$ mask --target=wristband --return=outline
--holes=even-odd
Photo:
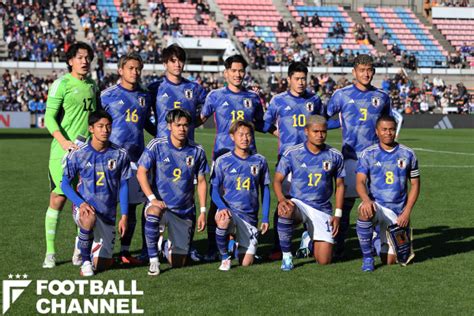
[[[156,199],[156,196],[153,194],[151,194],[147,196],[147,198],[150,202],[155,199]]]
[[[334,216],[337,217],[342,217],[342,209],[338,208],[336,208],[335,211]]]
[[[206,207],[204,206],[202,207],[200,207],[200,213],[206,213]]]

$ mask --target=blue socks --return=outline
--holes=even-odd
[[[356,225],[356,229],[361,249],[363,257],[364,258],[372,258],[372,245],[373,229],[373,225],[371,221],[365,221],[358,219]]]
[[[218,226],[215,231],[215,234],[216,238],[215,238],[217,245],[222,260],[229,258],[228,249],[227,245],[228,239],[227,229],[220,229]]]
[[[91,250],[93,242],[93,230],[88,230],[81,228],[79,229],[78,238],[78,242],[77,246],[80,251],[83,263],[87,261],[91,261]]]
[[[291,242],[293,230],[293,219],[284,218],[282,217],[278,217],[277,227],[280,244],[280,245],[282,252],[286,253],[291,252]]]
[[[158,258],[158,248],[157,244],[159,237],[159,231],[160,217],[153,215],[147,215],[145,225],[145,235],[149,258]]]

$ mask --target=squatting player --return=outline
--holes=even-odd
[[[327,107],[327,114],[329,117],[339,113],[342,124],[342,153],[344,158],[346,173],[345,182],[346,188],[340,229],[336,239],[336,248],[335,255],[337,259],[343,257],[345,239],[349,228],[349,222],[350,212],[358,196],[355,187],[355,181],[357,160],[362,150],[378,142],[375,132],[375,127],[377,119],[382,115],[389,115],[391,111],[390,100],[388,95],[383,90],[375,88],[371,84],[375,71],[372,58],[368,55],[362,54],[355,58],[352,73],[355,79],[355,84],[340,89],[335,92],[329,101]]]
[[[159,274],[158,248],[157,244],[160,232],[160,223],[168,227],[168,240],[171,244],[170,252],[167,256],[169,263],[174,267],[180,267],[186,264],[192,235],[193,233],[196,214],[194,199],[195,185],[195,179],[197,179],[197,191],[201,212],[198,218],[198,231],[204,231],[206,223],[205,213],[206,207],[207,184],[205,175],[208,171],[206,156],[203,148],[187,138],[192,118],[188,112],[179,108],[168,111],[167,120],[171,136],[153,139],[146,147],[138,163],[139,167],[137,174],[138,180],[142,189],[149,201],[145,209],[145,233],[150,263],[148,274],[154,276]],[[150,185],[147,175],[149,171],[154,172],[152,185]]]
[[[232,123],[237,120],[245,120],[253,123],[257,131],[263,131],[263,108],[259,97],[255,92],[246,90],[243,86],[243,81],[247,64],[242,55],[233,55],[226,59],[224,65],[225,66],[224,75],[228,86],[211,91],[208,95],[201,113],[201,119],[204,123],[213,113],[216,126],[216,133],[213,154],[213,161],[223,154],[234,149],[234,144],[229,135],[229,130]],[[216,260],[217,255],[217,247],[215,243],[215,231],[216,227],[215,218],[216,206],[212,202],[208,214],[208,238],[209,248],[205,260],[210,261]],[[250,147],[251,151],[256,151],[255,142],[253,138]]]
[[[150,120],[152,103],[151,102],[151,94],[140,86],[140,77],[143,66],[142,58],[137,53],[131,53],[121,57],[118,63],[118,71],[121,82],[103,91],[101,95],[101,106],[113,117],[112,130],[110,138],[111,142],[127,150],[131,162],[131,166],[134,176],[130,178],[128,185],[129,189],[128,226],[125,234],[121,240],[121,259],[123,263],[139,263],[136,259],[131,256],[129,250],[136,224],[136,209],[137,205],[146,201],[146,198],[141,190],[136,177],[137,163],[144,149],[144,135],[143,130],[146,129],[150,134],[155,135],[155,128]]]
[[[377,120],[376,133],[379,139],[379,143],[367,148],[361,153],[358,163],[356,184],[357,191],[362,201],[359,207],[359,218],[356,227],[363,257],[362,271],[374,271],[374,262],[372,251],[373,225],[380,225],[381,253],[381,259],[384,264],[392,264],[396,262],[396,255],[391,246],[387,243],[386,232],[388,226],[395,224],[401,227],[408,227],[410,220],[410,216],[419,194],[420,188],[420,175],[417,158],[413,150],[395,141],[396,133],[396,120],[390,116],[382,116]],[[407,182],[410,182],[410,190],[408,190]]]
[[[229,233],[234,234],[239,250],[239,261],[244,267],[253,264],[257,246],[258,229],[259,193],[262,197],[262,207],[263,217],[261,227],[262,234],[265,234],[269,226],[269,217],[270,195],[269,185],[270,181],[268,166],[265,157],[250,150],[254,130],[253,123],[241,120],[234,121],[229,129],[230,136],[235,144],[234,150],[222,155],[216,160],[211,181],[212,187],[212,198],[218,209],[215,217],[217,225],[216,234],[216,241],[222,260],[219,270],[228,271],[231,266],[231,258],[228,252]]]
[[[109,141],[112,125],[112,118],[107,112],[100,110],[90,114],[88,122],[89,126],[89,131],[92,135],[91,140],[75,149],[68,154],[61,187],[68,198],[74,203],[73,210],[73,218],[79,229],[77,246],[80,250],[82,261],[81,276],[94,276],[94,270],[100,270],[109,266],[112,262],[115,234],[115,227],[117,208],[117,200],[120,199],[121,218],[118,225],[119,233],[123,236],[127,227],[128,201],[128,180],[132,175],[129,158],[126,150],[113,144]],[[76,191],[72,188],[71,183],[77,176],[81,177]],[[91,252],[94,248],[93,258],[93,267],[91,261]]]
[[[156,137],[160,138],[168,135],[166,116],[169,111],[175,108],[181,108],[187,110],[191,115],[192,119],[190,123],[188,137],[194,141],[194,130],[200,123],[200,112],[206,98],[206,92],[202,86],[195,82],[190,81],[182,77],[182,74],[186,59],[186,55],[185,50],[176,44],[172,44],[163,50],[162,55],[165,71],[164,77],[148,86],[153,98],[153,102],[157,124],[157,132]]]
[[[42,268],[52,268],[56,266],[55,249],[55,239],[58,223],[59,213],[64,207],[66,200],[60,185],[63,173],[62,161],[68,151],[78,148],[77,144],[83,143],[89,134],[88,127],[88,119],[89,113],[96,110],[98,89],[93,80],[88,77],[91,62],[94,57],[93,49],[82,41],[71,45],[66,54],[67,65],[69,72],[55,81],[49,89],[45,118],[45,124],[48,130],[54,138],[51,144],[49,163],[49,175],[51,192],[49,206],[45,217],[46,253]]]
[[[315,115],[308,117],[305,129],[307,142],[288,148],[282,156],[276,169],[274,180],[274,189],[278,202],[278,221],[277,226],[280,244],[283,254],[281,269],[286,272],[293,269],[291,246],[291,242],[294,225],[301,223],[305,225],[314,244],[314,258],[320,264],[331,264],[334,237],[338,232],[344,193],[344,178],[345,174],[343,157],[341,153],[325,143],[327,132],[327,123],[325,117]],[[283,180],[290,172],[292,176],[289,194],[291,198],[285,196],[282,188]],[[336,212],[332,217],[332,206],[330,201],[335,183],[335,200]]]
[[[300,62],[294,62],[289,65],[288,70],[289,90],[281,93],[273,97],[264,116],[264,131],[271,133],[279,138],[278,161],[284,152],[290,147],[302,143],[306,140],[305,132],[306,120],[308,116],[317,114],[324,115],[324,109],[318,95],[311,93],[307,91],[307,79],[308,69],[304,63]],[[275,241],[274,249],[270,257],[272,260],[278,260],[282,257],[279,248],[279,242],[277,234],[277,230],[275,230],[274,243]],[[288,195],[288,188],[289,182],[285,179],[283,191],[285,195]],[[273,222],[275,228],[277,225],[277,214],[278,210],[276,208]]]

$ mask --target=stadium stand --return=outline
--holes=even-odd
[[[71,21],[66,14],[58,13],[64,11],[63,7],[64,1],[33,1],[29,2],[23,1],[14,2],[10,1],[2,2],[0,6],[0,19],[3,20],[3,28],[4,40],[8,48],[8,58],[17,61],[35,61],[35,62],[63,60],[65,52],[71,43],[75,42],[75,32]]]
[[[473,67],[474,65],[474,49],[473,45],[474,41],[474,20],[454,19],[433,19],[432,21],[433,25],[437,27],[450,43],[455,47],[462,57],[466,59],[470,66]]]
[[[307,16],[310,20],[316,15],[321,21],[321,27],[312,25],[303,27],[304,32],[310,39],[315,48],[322,54],[327,53],[327,49],[337,49],[342,48],[345,54],[354,54],[370,53],[375,54],[376,51],[367,35],[363,38],[355,39],[358,34],[356,26],[361,28],[361,25],[356,25],[348,14],[341,6],[312,6],[304,5],[304,1],[298,1],[293,5],[288,7],[293,17],[298,21],[302,17]],[[338,23],[343,27],[344,32],[339,35],[335,33],[335,28]]]
[[[206,3],[201,0],[190,3],[177,0],[158,0],[156,1],[149,1],[148,4],[156,23],[161,31],[169,31],[168,34],[174,37],[188,36],[193,37],[211,37],[212,33],[216,31],[218,27]]]
[[[393,52],[396,57],[400,62],[402,57],[402,51],[409,55],[415,55],[417,62],[417,67],[428,67],[432,68],[441,67],[446,67],[446,57],[448,54],[430,33],[427,27],[422,24],[411,10],[399,7],[395,8],[359,8],[358,11],[369,25],[374,29],[377,34],[383,30],[388,34],[389,38],[384,39],[383,42],[389,50]]]
[[[160,62],[160,46],[144,17],[141,14],[140,7],[136,1],[104,0],[97,1],[77,1],[74,5],[87,41],[91,43],[100,60],[104,60],[108,62],[116,62],[120,56],[128,52],[133,51],[140,53],[141,57],[147,62]]]

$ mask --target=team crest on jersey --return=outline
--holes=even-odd
[[[252,100],[248,98],[244,98],[246,99],[243,99],[243,104],[245,108],[251,108],[252,106]]]
[[[331,167],[331,165],[332,165],[330,160],[324,160],[322,166],[324,171],[330,171]]]
[[[305,105],[306,109],[308,112],[312,112],[314,110],[314,106],[313,102],[307,102]]]
[[[381,103],[381,99],[378,97],[372,97],[371,102],[372,105],[377,108]]]
[[[192,167],[194,164],[194,157],[192,156],[187,156],[186,159],[186,164],[188,167]]]
[[[116,159],[109,159],[107,163],[107,168],[111,171],[112,171],[116,169],[116,163],[117,163]]]
[[[190,89],[186,89],[184,92],[186,98],[188,99],[192,99],[193,97],[193,91]]]
[[[397,166],[401,169],[405,169],[407,164],[407,160],[404,158],[401,158],[397,159]]]
[[[146,101],[144,97],[138,97],[138,102],[140,106],[140,107],[144,107],[146,103]]]
[[[250,171],[253,176],[256,176],[258,174],[259,170],[258,165],[251,165],[250,167]]]

